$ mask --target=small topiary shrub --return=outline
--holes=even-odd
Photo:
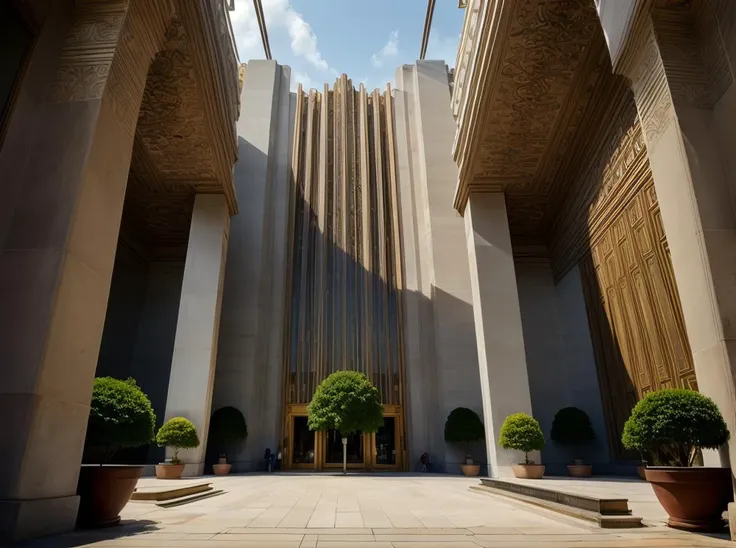
[[[695,391],[682,389],[664,389],[650,393],[637,403],[623,428],[622,443],[627,448],[651,454],[655,465],[674,466],[692,466],[699,449],[715,449],[727,442],[729,438],[729,431],[720,410],[711,399]]]
[[[214,412],[210,420],[209,435],[211,442],[217,449],[219,453],[226,453],[228,448],[246,439],[248,432],[246,422],[242,413],[237,409],[230,406],[219,408]]]
[[[573,447],[579,456],[580,447],[592,443],[595,439],[595,433],[592,427],[591,421],[585,411],[575,407],[567,407],[559,410],[556,414],[553,421],[551,432],[551,439],[560,444]]]
[[[376,432],[383,424],[383,409],[378,390],[364,374],[354,371],[338,371],[331,374],[319,384],[308,407],[308,424],[310,429],[314,431],[338,430],[343,436],[359,431],[367,433]]]
[[[485,431],[484,426],[479,417],[473,410],[462,407],[458,407],[449,414],[446,421],[444,429],[444,440],[449,443],[462,444],[466,446],[468,457],[470,457],[469,446],[472,443],[484,439],[485,435]]]
[[[154,438],[155,416],[150,400],[136,384],[135,380],[131,378],[125,381],[108,377],[95,378],[90,407],[90,412],[85,443],[85,462],[109,463],[119,449],[138,447],[150,443]]]
[[[193,423],[184,417],[175,417],[168,420],[159,430],[156,436],[156,442],[161,447],[168,447],[174,449],[174,454],[172,459],[172,463],[177,464],[180,462],[178,458],[178,453],[180,449],[184,449],[195,448],[199,446],[199,440],[196,429]]]
[[[529,461],[528,454],[530,451],[541,450],[544,446],[545,442],[542,430],[537,420],[530,416],[524,413],[517,413],[511,415],[506,418],[502,426],[499,438],[499,444],[505,449],[510,449],[523,451],[525,455],[525,464],[535,464]]]

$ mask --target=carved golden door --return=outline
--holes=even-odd
[[[697,388],[690,349],[684,327],[680,303],[658,205],[650,175],[649,180],[623,205],[614,219],[593,241],[590,254],[580,264],[603,401],[608,426],[609,444],[616,458],[632,457],[624,451],[619,441],[623,426],[636,402],[650,391],[668,387]]]

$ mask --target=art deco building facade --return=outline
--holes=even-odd
[[[225,2],[13,0],[0,5],[0,34],[10,40],[0,77],[0,346],[0,414],[13,428],[0,429],[0,538],[24,538],[70,529],[77,515],[76,487],[94,376],[134,377],[151,399],[159,422],[182,415],[196,423],[203,445],[183,453],[188,474],[202,474],[211,456],[206,443],[211,412],[225,405],[240,408],[248,422],[249,438],[229,456],[237,473],[262,469],[264,449],[282,452],[284,469],[322,470],[342,463],[338,432],[313,433],[306,427],[306,407],[318,383],[334,370],[364,371],[380,391],[386,420],[378,433],[352,435],[347,446],[351,469],[414,471],[426,451],[436,471],[456,472],[466,454],[443,441],[444,420],[456,406],[474,408],[484,419],[487,443],[473,450],[491,475],[504,475],[518,456],[496,445],[501,421],[512,412],[532,413],[548,435],[556,410],[573,404],[589,413],[598,437],[586,456],[601,473],[632,473],[637,458],[620,447],[621,427],[635,401],[661,387],[695,387],[713,398],[736,433],[736,395],[733,356],[736,251],[733,53],[736,49],[736,5],[727,0],[469,0],[453,74],[441,60],[399,67],[393,86],[369,91],[343,76],[319,89],[291,91],[291,70],[271,60],[238,64]],[[555,473],[574,456],[550,443],[538,457]],[[156,463],[165,456],[159,448],[145,447],[122,456],[132,462]],[[704,454],[707,463],[729,463],[725,452]]]

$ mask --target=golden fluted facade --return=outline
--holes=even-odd
[[[397,174],[391,90],[367,92],[361,83],[358,90],[344,74],[332,87],[304,92],[300,85],[297,95],[292,164],[293,178],[291,205],[291,243],[287,290],[289,307],[285,346],[285,392],[287,404],[304,404],[310,401],[317,384],[332,372],[344,369],[364,372],[380,391],[384,404],[401,405],[403,364],[400,291],[402,287],[399,231]]]

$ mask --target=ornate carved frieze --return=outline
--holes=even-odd
[[[653,7],[638,14],[627,49],[619,70],[630,79],[649,147],[654,147],[662,134],[674,120],[679,107],[711,109],[731,85],[733,80],[723,39],[732,32],[732,22],[736,17],[736,4],[719,0],[705,0],[694,2],[688,0],[676,1],[662,0],[654,3]]]
[[[72,102],[98,99],[102,97],[119,40],[128,8],[128,0],[116,0],[108,2],[88,2],[80,3],[75,12],[74,20],[67,34],[60,58],[60,62],[54,83],[51,89],[51,100],[58,102]]]

